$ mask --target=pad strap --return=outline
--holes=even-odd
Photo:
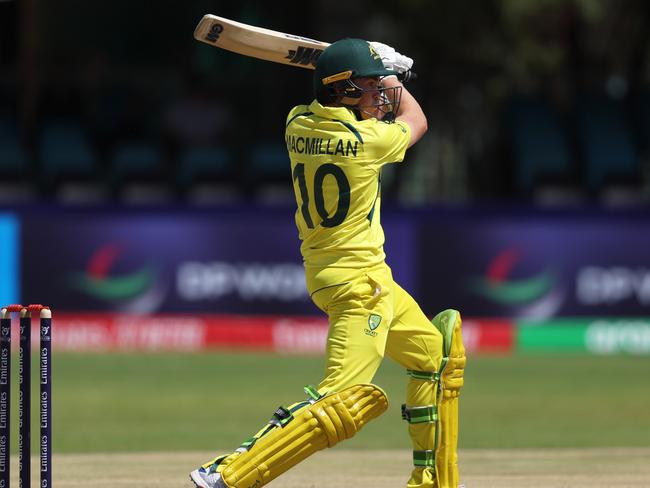
[[[428,423],[436,423],[438,420],[437,406],[433,405],[414,407],[409,407],[405,404],[402,404],[401,408],[402,414],[402,418],[411,424]]]
[[[427,381],[438,382],[440,379],[440,373],[433,371],[434,372],[427,371],[421,372],[423,371],[418,371],[407,369],[407,375],[413,377],[411,378]]]
[[[318,392],[317,388],[312,385],[308,385],[304,387],[304,392],[308,395],[309,399],[312,403],[316,402],[324,396]]]
[[[431,450],[413,450],[413,462],[414,466],[419,467],[424,467],[435,468],[435,451]]]
[[[268,423],[279,427],[283,427],[294,418],[290,410],[282,406],[280,406],[274,413],[272,418]]]
[[[323,397],[313,385],[304,386],[304,390],[308,397],[306,401],[296,403],[288,407],[280,406],[273,414],[267,425],[252,437],[244,441],[237,450],[239,453],[248,451],[253,447],[258,440],[277,428],[283,428],[294,419],[294,414],[305,407],[314,403]]]

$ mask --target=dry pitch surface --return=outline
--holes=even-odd
[[[470,488],[532,488],[536,487],[561,488],[650,487],[650,448],[630,449],[611,449],[549,450],[466,450],[461,453],[462,481]],[[87,487],[102,488],[136,487],[141,488],[174,488],[191,486],[187,474],[197,463],[209,458],[211,453],[183,453],[148,453],[68,455],[55,455],[53,485],[59,488]],[[267,486],[279,488],[343,488],[361,486],[377,488],[404,488],[409,466],[409,453],[402,451],[356,451],[333,449],[318,454]],[[32,470],[38,476],[36,459]]]

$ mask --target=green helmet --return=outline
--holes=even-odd
[[[347,38],[336,42],[327,47],[320,56],[316,64],[313,82],[315,97],[320,100],[329,98],[331,85],[338,81],[364,77],[376,77],[396,75],[397,72],[385,68],[380,56],[367,41],[360,39]]]

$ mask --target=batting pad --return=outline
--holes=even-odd
[[[442,395],[438,408],[439,420],[438,446],[435,457],[436,469],[440,488],[457,488],[459,481],[457,448],[458,440],[458,407],[460,390],[464,382],[464,371],[466,363],[465,349],[463,345],[460,314],[454,310],[445,310],[431,320],[443,335],[443,359],[441,367],[441,375],[439,387]]]
[[[277,429],[258,439],[251,449],[239,455],[220,473],[228,488],[258,488],[268,483],[314,453],[328,447],[332,447],[342,440],[353,437],[364,425],[387,410],[388,402],[386,395],[379,387],[371,384],[358,384],[327,395],[305,408],[291,421],[281,428]]]

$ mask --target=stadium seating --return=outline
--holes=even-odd
[[[576,115],[579,142],[584,163],[584,183],[591,193],[601,197],[611,190],[627,189],[631,194],[639,191],[641,183],[640,164],[639,156],[622,102],[599,94],[584,94],[577,98]]]
[[[650,92],[647,91],[642,93],[634,103],[634,119],[637,129],[637,140],[644,157],[646,160],[650,160]]]
[[[79,124],[68,120],[47,121],[43,126],[37,145],[37,154],[41,187],[44,194],[53,196],[62,201],[69,203],[75,202],[86,203],[101,200],[106,196],[101,181],[101,168],[98,158],[90,141]]]
[[[18,129],[15,122],[7,118],[0,118],[0,171],[4,176],[15,175],[26,175],[27,171],[27,156],[20,143]]]
[[[254,189],[254,196],[256,200],[269,204],[293,202],[293,190],[291,182],[291,171],[290,162],[286,147],[283,143],[264,141],[251,147],[248,158],[249,162],[249,169],[247,174]]]
[[[184,200],[189,203],[196,204],[205,204],[234,202],[240,199],[241,195],[239,184],[236,179],[233,156],[230,150],[224,147],[208,146],[197,146],[195,147],[186,147],[180,152],[177,164],[177,172],[176,183]]]
[[[562,201],[567,197],[577,199],[581,198],[576,179],[576,170],[567,135],[558,115],[541,96],[520,96],[510,100],[506,109],[506,122],[507,136],[511,142],[514,160],[514,173],[513,178],[515,192],[520,196],[530,196],[534,199],[547,198],[543,195],[553,194],[558,198],[563,194]]]
[[[0,120],[0,203],[22,203],[33,200],[36,196],[36,188],[31,182],[30,161],[27,153],[21,143],[18,129],[15,120],[3,116]]]
[[[145,140],[140,141],[124,141],[116,144],[109,159],[109,180],[113,195],[118,201],[128,204],[158,204],[167,203],[174,199],[174,193],[171,188],[165,165],[165,154],[157,144]]]

